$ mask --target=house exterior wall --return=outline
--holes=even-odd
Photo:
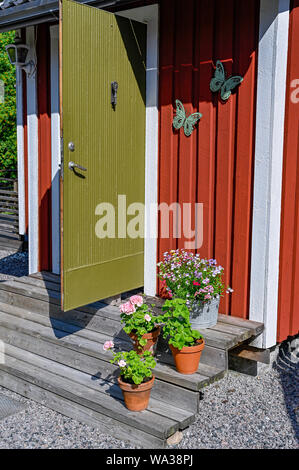
[[[50,33],[48,24],[42,24],[37,26],[37,45],[36,49],[38,66],[37,71],[37,88],[38,92],[37,97],[38,104],[39,142],[39,186],[38,190],[39,208],[39,270],[51,270],[52,265],[51,260],[51,163],[51,97],[50,74]]]
[[[280,343],[289,336],[298,334],[299,330],[299,218],[299,57],[298,53],[299,35],[299,0],[292,0],[290,11],[289,45],[287,78],[285,124],[284,156],[283,173],[282,198],[280,253],[280,264],[278,310],[277,339]]]
[[[188,2],[188,9],[182,1],[164,0],[160,5],[160,151],[159,174],[159,202],[174,203],[194,202],[203,203],[203,245],[198,251],[202,257],[214,257],[225,269],[225,283],[234,289],[234,294],[223,299],[220,308],[220,312],[248,319],[249,311],[249,289],[254,146],[255,130],[256,78],[259,17],[259,2],[255,0],[244,2],[230,0],[226,2],[204,0]],[[229,75],[238,73],[245,78],[237,91],[224,105],[210,90],[209,86],[213,73],[213,67],[217,59],[222,60]],[[175,99],[180,99],[189,113],[199,111],[204,115],[190,138],[185,137],[182,131],[174,132],[172,126]],[[177,239],[173,237],[169,239],[159,239],[159,259],[165,251],[184,247],[185,238]]]
[[[233,295],[225,298],[220,307],[221,312],[243,318],[251,318],[249,299],[253,289],[250,280],[252,265],[252,222],[254,210],[253,197],[255,185],[259,184],[254,171],[256,155],[255,140],[256,136],[257,72],[263,64],[258,64],[259,35],[261,10],[259,1],[240,2],[231,0],[226,2],[207,0],[191,0],[187,10],[180,0],[164,0],[160,3],[159,62],[159,127],[158,202],[203,203],[203,245],[197,250],[203,257],[214,257],[225,269],[225,283],[234,289]],[[298,273],[298,171],[299,129],[297,104],[291,100],[291,96],[298,98],[295,80],[299,79],[299,65],[295,47],[299,32],[299,0],[291,1],[285,125],[284,160],[283,175],[277,335],[277,342],[297,333],[299,328],[298,309],[299,298],[296,289]],[[49,102],[51,96],[49,28],[49,24],[37,26],[37,49],[39,69],[36,79],[38,84],[37,107],[39,142],[38,170],[39,178],[38,206],[39,228],[39,269],[51,269],[51,205],[51,159],[53,164],[53,140],[51,143],[51,106]],[[245,78],[237,91],[224,105],[210,90],[209,85],[213,72],[213,66],[218,58],[223,62],[228,74],[240,74]],[[198,111],[202,113],[203,117],[189,139],[182,132],[174,131],[172,125],[176,99],[181,99],[188,113]],[[25,98],[24,103],[24,144],[26,203],[26,224],[30,223],[27,161],[28,149],[28,123]],[[163,252],[184,247],[185,238],[177,239],[171,234],[169,239],[158,238],[158,260],[162,258]],[[23,82],[24,99],[26,94],[26,83]],[[278,9],[283,1],[275,0]],[[276,322],[276,313],[269,320]],[[272,337],[271,346],[276,341]]]
[[[50,84],[50,43],[49,24],[45,23],[37,26],[27,28],[27,36],[29,31],[34,39],[37,62],[37,68],[35,76],[30,78],[23,72],[22,78],[23,94],[23,103],[24,153],[25,221],[25,226],[29,236],[29,265],[30,273],[43,270],[51,270],[51,260],[52,256],[51,249],[51,118],[50,101],[51,97]],[[22,33],[25,37],[26,30]]]

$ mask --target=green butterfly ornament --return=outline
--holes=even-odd
[[[232,76],[226,79],[226,75],[225,70],[222,63],[218,60],[216,63],[216,68],[214,76],[211,80],[210,87],[211,91],[216,93],[220,90],[221,94],[221,98],[223,101],[227,101],[231,95],[232,90],[242,82],[243,78],[240,76]]]
[[[179,129],[184,126],[184,132],[187,137],[189,137],[192,133],[194,129],[194,125],[201,119],[202,115],[202,114],[198,112],[191,114],[188,116],[186,116],[186,112],[182,103],[178,100],[176,100],[176,114],[173,120],[173,126],[175,129]]]

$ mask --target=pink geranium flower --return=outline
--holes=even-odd
[[[110,349],[114,348],[114,344],[113,341],[106,341],[103,346],[103,349],[106,351]]]
[[[143,302],[143,297],[139,295],[134,295],[130,297],[130,302],[134,305],[138,307],[142,306]]]
[[[148,322],[152,321],[151,320],[151,318],[149,314],[145,314],[144,317],[144,319]]]
[[[130,302],[126,302],[120,306],[120,312],[125,314],[130,315],[136,311],[135,306]]]

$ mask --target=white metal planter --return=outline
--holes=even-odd
[[[220,297],[219,297],[211,300],[212,301],[205,302],[193,301],[189,306],[190,318],[190,322],[193,328],[197,329],[208,328],[216,325],[218,317],[218,313],[220,300]]]

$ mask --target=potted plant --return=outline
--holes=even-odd
[[[113,352],[113,359],[109,362],[116,364],[120,367],[120,375],[118,379],[119,388],[121,388],[125,404],[128,409],[132,411],[142,411],[146,409],[149,402],[151,390],[153,386],[155,378],[152,371],[156,367],[156,362],[149,351],[147,351],[142,355],[137,354],[136,350],[132,350],[128,352]],[[104,350],[111,350],[114,346],[112,341],[107,341],[104,345]]]
[[[163,337],[168,338],[168,342],[173,355],[177,371],[183,374],[192,374],[197,371],[201,354],[205,344],[203,337],[198,331],[191,328],[189,317],[189,311],[186,305],[186,301],[179,298],[174,298],[170,300],[166,300],[162,308],[163,314],[158,318],[163,324]]]
[[[177,297],[185,300],[190,313],[190,321],[192,326],[199,329],[213,327],[217,322],[220,299],[226,289],[222,280],[224,268],[216,263],[218,262],[214,259],[201,259],[199,254],[194,255],[193,253],[183,250],[173,250],[169,253],[164,253],[163,261],[158,263],[159,269],[159,277],[162,281],[170,297]],[[228,287],[226,293],[233,292],[232,288]]]
[[[143,297],[139,295],[135,295],[130,297],[129,301],[120,306],[120,312],[121,322],[125,325],[123,329],[130,336],[133,341],[134,349],[138,354],[142,354],[146,351],[150,351],[151,354],[154,354],[154,349],[160,333],[160,327],[155,316],[153,314],[148,305],[143,302]]]

